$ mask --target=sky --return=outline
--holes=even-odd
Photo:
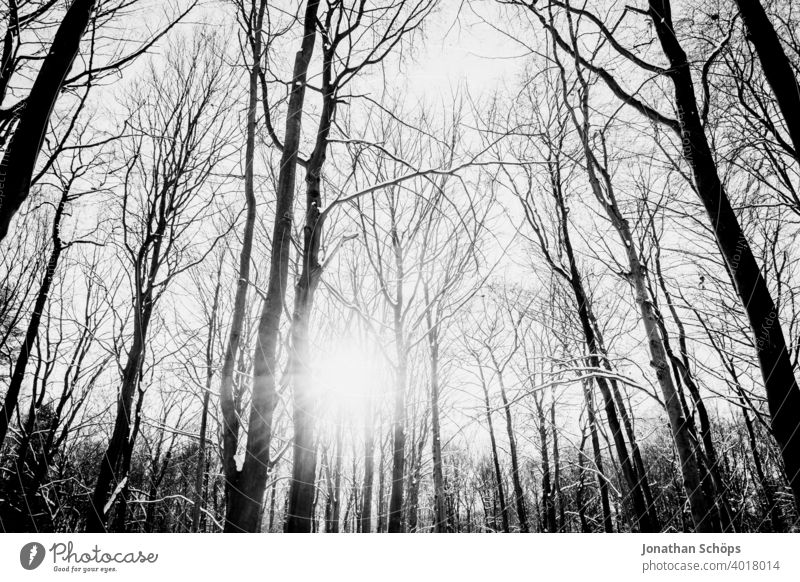
[[[491,94],[500,87],[512,83],[524,60],[525,51],[521,45],[485,22],[483,17],[497,10],[483,5],[478,13],[470,5],[454,0],[446,0],[433,18],[427,23],[425,45],[415,59],[414,69],[406,71],[408,92],[423,95],[427,100],[447,99],[453,90],[463,87],[468,88],[471,95]]]

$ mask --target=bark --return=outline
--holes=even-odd
[[[553,457],[553,495],[558,501],[558,519],[556,531],[563,532],[566,524],[565,513],[565,501],[563,493],[561,489],[560,463],[560,459],[558,439],[558,431],[556,427],[555,416],[555,397],[553,397],[551,402],[550,411],[550,421],[552,433]]]
[[[364,477],[362,487],[362,498],[360,519],[360,533],[371,533],[372,529],[372,505],[374,474],[374,452],[375,448],[374,427],[374,423],[372,417],[372,409],[371,404],[367,414],[367,421],[365,429]]]
[[[493,464],[497,495],[500,507],[503,532],[510,533],[508,510],[505,497],[503,478],[499,463],[499,459],[492,418],[488,389],[487,385],[483,376],[482,369],[479,367],[484,398],[485,411],[490,438]],[[479,366],[481,362],[477,362]]]
[[[392,207],[391,220],[391,238],[394,254],[396,273],[395,298],[393,308],[393,319],[396,351],[397,351],[396,379],[394,391],[392,458],[392,476],[388,523],[388,533],[398,533],[402,531],[403,496],[404,496],[403,485],[405,470],[405,440],[406,392],[408,368],[404,326],[404,291],[403,287],[405,280],[404,256],[397,229],[396,218]]]
[[[156,456],[153,460],[150,479],[150,486],[147,497],[149,501],[153,502],[157,496],[158,490],[169,468],[177,433],[174,433],[169,447],[159,467],[159,460],[161,449],[163,443],[159,442]],[[159,507],[156,503],[150,503],[148,508],[144,526],[144,532],[148,533],[152,533],[155,525]]]
[[[652,494],[649,480],[634,431],[630,415],[616,381],[612,379],[610,382],[614,399],[620,412],[627,437],[631,447],[631,455],[643,494],[647,510],[649,524],[653,532],[660,532],[661,528],[656,506]],[[607,370],[612,370],[601,341],[600,345],[603,355],[603,361]]]
[[[762,5],[760,0],[735,0],[748,31],[747,40],[753,44],[757,53],[766,78],[773,92],[785,122],[794,149],[793,155],[800,163],[800,88],[793,68],[782,46],[779,38]]]
[[[413,451],[411,462],[411,470],[409,476],[407,488],[408,492],[407,510],[407,514],[405,531],[412,533],[416,532],[418,527],[419,495],[419,491],[421,476],[421,464],[426,440],[427,428],[427,422],[423,422],[423,424],[420,428],[420,434]],[[416,441],[412,436],[412,442]]]
[[[579,481],[576,490],[576,505],[582,532],[587,534],[591,532],[586,515],[587,504],[584,500],[585,480],[585,475],[586,471],[585,464],[585,449],[586,435],[585,428],[582,427],[582,436],[579,448],[578,459],[578,463]]]
[[[95,4],[95,0],[73,0],[57,30],[49,52],[44,59],[25,103],[25,107],[19,115],[19,122],[0,163],[0,227],[0,242],[7,235],[11,220],[29,194],[32,177],[53,108],[62,89],[64,81],[80,48],[80,42],[88,26]]]
[[[38,291],[29,323],[12,374],[0,413],[0,448],[5,441],[11,419],[18,405],[19,395],[25,376],[27,365],[38,336],[40,323],[49,295],[50,290],[63,248],[60,236],[60,224],[68,194],[64,192],[56,209],[53,221],[52,236],[53,247]]]
[[[628,440],[631,446],[631,455],[634,465],[645,500],[650,524],[655,532],[661,531],[660,522],[650,486],[647,474],[633,426],[633,422],[616,380],[611,378],[610,383],[613,396],[619,410]],[[605,369],[612,373],[613,371],[604,343],[602,333],[589,305],[589,314],[600,354],[602,355],[602,363]]]
[[[257,343],[254,352],[252,398],[244,463],[237,477],[226,526],[226,531],[239,531],[254,532],[260,529],[259,518],[264,499],[268,469],[273,414],[276,403],[277,346],[287,286],[295,180],[298,161],[302,117],[307,75],[316,37],[316,17],[319,0],[308,0],[304,18],[304,34],[301,48],[296,57],[287,113],[286,130],[278,182],[274,225],[270,251],[270,265],[267,289],[258,327]],[[309,512],[304,510],[303,531],[309,531],[311,526]],[[289,522],[294,519],[292,500],[290,499]]]
[[[788,480],[793,491],[796,505],[800,506],[800,413],[800,392],[788,352],[775,303],[719,177],[714,159],[700,119],[688,59],[675,34],[672,22],[670,1],[666,0],[649,0],[650,12],[663,51],[670,63],[669,75],[674,85],[674,102],[679,114],[684,158],[690,166],[695,179],[696,191],[705,207],[718,244],[748,318],[754,339],[765,387],[773,432],[781,451]],[[800,109],[793,109],[796,116]]]
[[[552,533],[558,531],[556,516],[556,509],[554,501],[554,493],[551,481],[550,464],[546,425],[546,419],[542,404],[541,397],[534,394],[534,401],[536,409],[538,422],[538,428],[540,440],[540,449],[542,473],[542,505],[544,508],[544,517],[543,521],[545,531]]]
[[[719,524],[712,507],[701,486],[702,476],[697,444],[692,437],[680,398],[671,374],[668,358],[655,309],[648,293],[645,268],[639,255],[639,251],[628,222],[619,209],[610,176],[594,155],[589,142],[589,108],[588,101],[589,87],[579,70],[579,79],[582,87],[580,108],[583,120],[579,121],[571,108],[570,115],[582,141],[588,181],[595,198],[605,211],[618,235],[625,250],[629,271],[625,275],[632,288],[647,341],[653,367],[662,393],[674,440],[679,456],[684,488],[688,497],[694,524],[698,531],[708,532],[719,531]],[[562,73],[562,92],[567,95],[566,81]]]
[[[594,403],[589,381],[583,381],[583,388],[584,400],[586,406],[589,430],[593,453],[593,457],[600,496],[602,511],[603,528],[606,533],[613,533],[613,527],[611,515],[608,484],[605,474],[599,440],[596,415]]]
[[[440,387],[439,382],[439,346],[438,327],[434,326],[430,308],[426,313],[426,321],[428,328],[428,340],[431,371],[431,384],[430,391],[431,413],[432,447],[433,476],[434,496],[434,532],[439,533],[448,532],[448,522],[442,463],[442,453],[439,402]],[[430,304],[427,284],[424,290],[426,304]]]
[[[213,365],[213,350],[221,284],[221,271],[222,263],[220,263],[220,270],[217,274],[217,278],[211,310],[209,316],[209,328],[206,346],[206,384],[202,402],[201,421],[198,449],[198,458],[195,470],[194,504],[192,510],[192,523],[191,529],[193,533],[199,532],[201,512],[203,501],[203,488],[206,465],[206,450],[208,415],[214,370]]]
[[[497,369],[500,391],[505,417],[512,467],[512,482],[514,490],[515,501],[520,529],[522,533],[528,533],[529,529],[523,489],[520,475],[516,439],[513,426],[513,422],[511,410],[507,395],[502,373],[499,369]],[[497,367],[497,361],[494,365]]]
[[[334,444],[334,459],[328,459],[327,452],[323,453],[323,463],[325,467],[326,478],[328,489],[325,511],[325,529],[326,533],[338,533],[340,529],[341,487],[342,456],[341,451],[341,434],[342,430],[341,425],[337,430],[336,440]]]
[[[785,526],[776,501],[772,485],[769,481],[765,473],[760,453],[758,449],[758,443],[752,421],[747,411],[748,405],[740,391],[740,401],[742,409],[742,413],[748,437],[748,443],[750,448],[756,475],[765,500],[766,508],[766,514],[769,516],[773,532],[780,532],[784,530]]]
[[[386,511],[384,489],[385,491],[385,447],[382,441],[380,448],[380,459],[378,473],[379,476],[378,489],[377,525],[376,532],[381,533],[384,531],[386,523]]]
[[[324,47],[322,81],[323,105],[316,136],[315,146],[306,167],[306,180],[305,221],[303,231],[303,249],[301,273],[295,288],[295,300],[291,331],[292,345],[289,368],[293,381],[294,459],[290,489],[290,515],[286,526],[289,532],[309,532],[309,522],[316,476],[316,451],[314,447],[314,431],[316,403],[313,396],[312,363],[309,332],[315,295],[323,272],[323,265],[318,261],[325,217],[321,214],[321,177],[327,154],[328,140],[336,108],[335,88],[332,84],[333,48]]]
[[[121,490],[116,498],[111,498],[108,504],[109,510],[106,514],[110,515],[110,510],[115,502],[117,503],[115,519],[113,525],[113,531],[118,532],[125,532],[127,527],[127,515],[128,499],[130,492],[130,484],[128,480],[132,458],[133,448],[140,429],[141,419],[141,412],[144,395],[144,391],[139,383],[138,388],[138,396],[133,416],[134,420],[130,435],[125,441],[122,446],[122,459],[118,474],[124,476],[120,481]],[[139,374],[141,378],[141,369]]]
[[[557,205],[563,246],[568,262],[569,274],[563,273],[572,290],[577,309],[578,316],[589,353],[589,365],[596,369],[601,369],[600,348],[591,319],[590,304],[577,263],[569,232],[569,224],[559,176],[556,171],[552,178],[553,190]],[[620,423],[614,398],[606,379],[600,375],[595,378],[602,396],[607,420],[621,465],[623,476],[632,499],[635,517],[634,527],[643,532],[655,532],[659,530],[650,521],[646,502],[640,484],[645,477],[638,474],[631,460]]]
[[[394,400],[392,439],[392,460],[391,487],[388,518],[388,533],[398,533],[402,532],[403,487],[405,468],[405,392],[407,381],[407,365],[405,347],[400,347],[400,360],[397,367]],[[399,324],[400,318],[399,308],[396,312],[395,321]],[[403,330],[396,335],[400,336]]]
[[[699,445],[693,437],[676,389],[670,370],[667,355],[657,322],[657,315],[646,291],[644,268],[640,261],[626,222],[618,221],[622,238],[628,249],[628,262],[630,270],[630,278],[646,336],[653,366],[663,394],[667,413],[680,460],[683,483],[690,504],[693,521],[698,531],[718,531],[719,523],[714,514],[713,508],[702,488],[702,474],[699,456]]]
[[[256,202],[254,190],[254,171],[256,116],[258,104],[258,85],[262,47],[261,37],[266,1],[259,2],[258,12],[254,14],[253,33],[251,44],[253,61],[249,72],[248,103],[246,126],[244,189],[246,211],[242,245],[239,258],[238,273],[231,324],[220,376],[220,405],[222,421],[222,463],[225,482],[226,516],[226,529],[237,529],[240,524],[228,523],[234,505],[239,503],[237,498],[240,494],[236,487],[238,475],[235,459],[238,446],[240,425],[239,412],[233,390],[233,377],[243,331],[244,318],[246,310],[256,212]]]
[[[131,426],[133,397],[140,384],[148,331],[153,309],[153,292],[152,283],[159,269],[161,243],[166,225],[162,219],[157,230],[155,247],[151,258],[149,283],[143,283],[141,276],[137,276],[137,291],[135,305],[133,340],[128,352],[117,402],[114,428],[106,451],[101,461],[96,484],[86,516],[87,532],[98,533],[106,531],[106,520],[114,500],[106,507],[112,489],[124,488],[133,446],[136,437],[138,422]],[[136,266],[137,273],[141,273],[141,267]],[[119,513],[125,514],[124,509]],[[120,497],[124,498],[124,491]]]
[[[367,421],[365,429],[364,477],[362,487],[362,491],[361,510],[359,519],[360,523],[359,529],[361,533],[371,533],[372,529],[372,505],[374,474],[374,460],[375,450],[374,423],[372,417],[372,408],[370,402],[370,408],[367,414]]]
[[[268,523],[267,532],[270,533],[273,531],[275,514],[276,504],[276,499],[277,483],[273,482],[270,493],[270,505],[268,517]]]
[[[661,266],[659,239],[654,235],[653,239],[655,250],[654,256],[655,274],[673,320],[678,328],[678,338],[680,357],[675,354],[670,344],[669,335],[663,317],[659,318],[667,353],[672,363],[676,379],[687,387],[700,421],[700,434],[705,455],[703,469],[708,474],[703,476],[703,483],[708,495],[716,500],[723,532],[732,531],[731,511],[725,495],[726,489],[711,432],[710,418],[698,386],[691,371],[685,328],[668,290]],[[690,428],[696,435],[697,431],[691,416],[687,411],[687,418],[691,419]]]

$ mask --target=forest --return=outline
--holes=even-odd
[[[316,532],[323,533],[794,532],[800,525],[800,4],[785,0],[0,0],[0,532]]]

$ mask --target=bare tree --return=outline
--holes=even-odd
[[[151,71],[149,83],[131,101],[130,139],[124,145],[127,163],[121,170],[123,242],[123,253],[130,266],[133,310],[132,336],[123,365],[113,433],[99,469],[90,509],[87,514],[87,528],[92,531],[105,531],[107,515],[125,487],[138,425],[132,422],[134,394],[140,394],[136,407],[140,408],[143,395],[141,382],[149,332],[159,299],[175,276],[201,260],[211,247],[196,252],[192,247],[197,236],[196,223],[209,211],[199,197],[219,187],[210,178],[222,158],[227,155],[227,135],[219,129],[226,119],[222,90],[225,80],[219,57],[208,56],[206,45],[210,38],[198,35],[186,49],[175,49],[167,72]],[[124,514],[124,503],[119,510]]]

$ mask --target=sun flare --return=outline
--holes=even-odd
[[[318,391],[319,400],[324,409],[335,409],[347,415],[362,416],[367,408],[384,388],[389,372],[387,364],[374,351],[350,342],[344,342],[320,361],[315,378],[315,386]]]

